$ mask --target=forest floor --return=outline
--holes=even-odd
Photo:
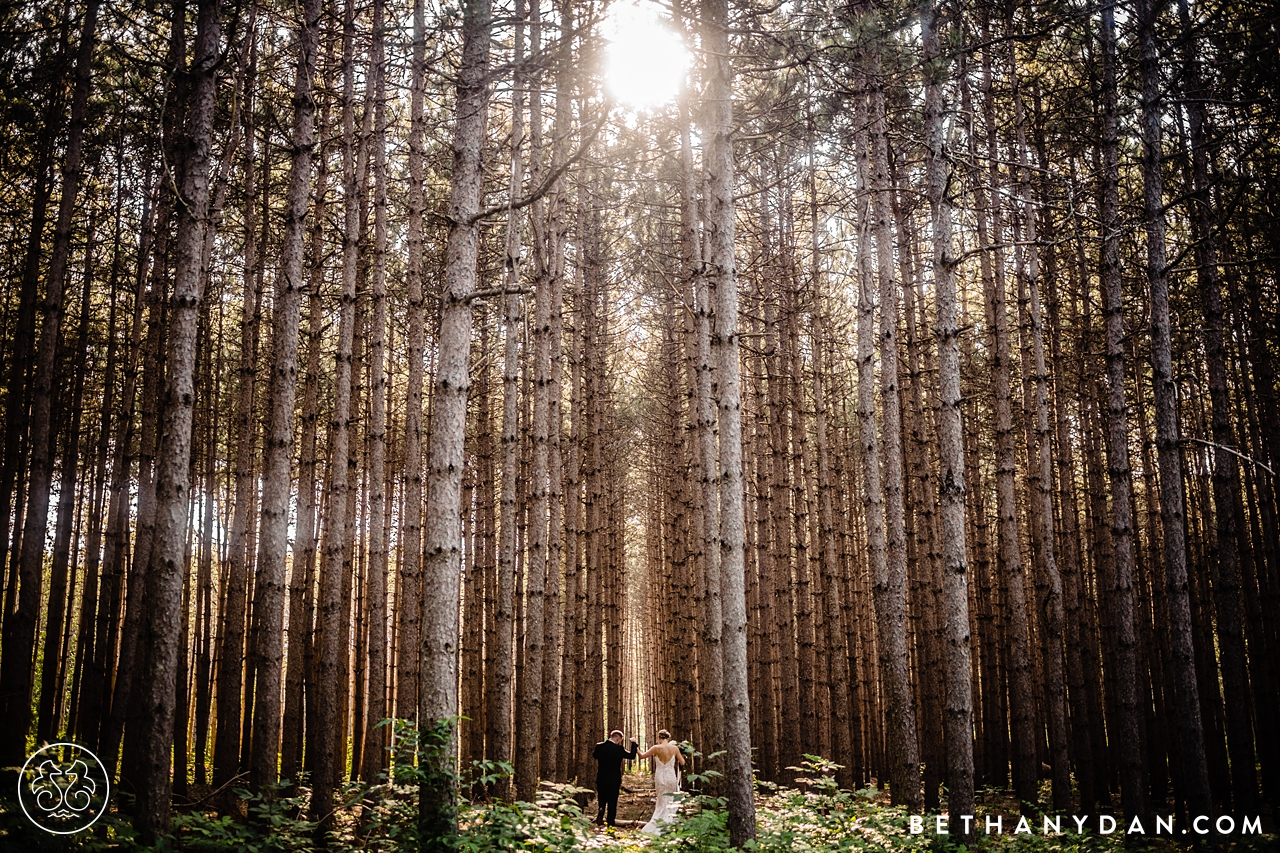
[[[854,793],[823,788],[822,779],[799,780],[806,790],[780,789],[758,793],[755,802],[760,835],[755,850],[776,853],[812,853],[851,850],[910,851],[949,853],[980,850],[995,853],[1100,853],[1141,850],[1163,853],[1197,850],[1234,853],[1280,851],[1280,835],[1275,835],[1271,820],[1264,817],[1267,834],[1250,836],[1214,836],[1190,842],[1178,837],[1126,837],[1124,824],[1105,835],[1097,831],[1097,816],[1092,816],[1084,833],[1072,831],[1072,819],[1063,817],[1064,834],[1044,833],[1040,817],[1030,820],[1031,832],[1017,832],[1019,812],[1015,798],[1007,792],[987,788],[979,796],[979,826],[990,816],[1003,815],[1000,833],[980,832],[967,846],[954,835],[937,834],[934,815],[923,818],[923,831],[914,832],[905,810],[891,806],[887,793],[870,787]],[[658,838],[639,831],[653,812],[655,797],[651,777],[644,773],[625,776],[614,829],[592,825],[577,850],[600,850],[615,853],[664,850],[682,853],[711,853],[728,849],[721,810],[705,809],[697,801],[682,808],[682,821]],[[586,818],[594,817],[596,804],[593,798],[584,810]]]
[[[839,851],[883,851],[887,853],[1108,853],[1199,851],[1218,853],[1280,853],[1280,840],[1270,814],[1261,816],[1267,835],[1223,836],[1126,836],[1124,824],[1100,833],[1096,814],[1083,832],[1076,831],[1069,817],[1062,817],[1062,834],[1043,831],[1042,816],[1028,821],[1030,828],[1020,831],[1017,803],[1007,792],[989,788],[978,792],[976,838],[966,845],[954,834],[938,834],[934,814],[914,819],[874,786],[855,791],[840,788],[826,771],[835,765],[818,760],[808,765],[787,788],[760,781],[756,799],[757,839],[745,848],[755,853],[835,853]],[[51,853],[66,851],[137,853],[351,853],[405,853],[416,850],[417,791],[411,786],[397,786],[372,797],[355,796],[336,816],[335,832],[326,848],[316,843],[315,825],[305,821],[306,797],[283,797],[268,804],[256,797],[238,815],[201,810],[180,811],[173,816],[174,835],[159,848],[142,847],[124,815],[109,813],[92,831],[65,838],[37,831],[0,797],[0,852]],[[595,826],[595,794],[569,785],[545,784],[535,804],[492,801],[461,804],[458,853],[724,853],[730,850],[724,799],[687,793],[678,819],[657,838],[640,832],[652,814],[655,798],[651,775],[638,773],[625,776],[615,827]],[[983,829],[988,817],[1002,819],[1002,831],[988,834]]]
[[[616,834],[627,835],[633,833],[639,835],[639,829],[647,823],[654,809],[655,799],[652,777],[647,774],[628,774],[624,779],[622,791],[618,802]],[[597,807],[596,802],[593,798],[584,812],[588,817],[593,816]],[[607,835],[607,827],[594,827],[598,835]]]

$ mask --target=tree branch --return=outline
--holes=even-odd
[[[545,196],[568,170],[586,155],[607,120],[608,114],[607,106],[605,113],[598,118],[592,131],[580,144],[578,150],[560,166],[555,169],[538,188],[522,198],[488,208],[473,215],[465,221],[469,225],[499,213],[521,209],[530,205]]]
[[[462,298],[468,302],[478,299],[501,295],[530,294],[533,292],[532,288],[524,287],[511,288],[500,286],[499,287],[489,288],[473,291]]]
[[[1227,452],[1268,472],[1272,477],[1276,476],[1275,471],[1267,465],[1228,446],[1198,438],[1187,437],[1182,439],[1183,444],[1195,443]]]

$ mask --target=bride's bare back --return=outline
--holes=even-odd
[[[652,746],[647,750],[639,755],[640,758],[654,757],[663,763],[667,763],[671,761],[673,757],[680,756],[680,751],[677,745],[669,740]],[[681,756],[680,764],[683,766],[684,762]]]

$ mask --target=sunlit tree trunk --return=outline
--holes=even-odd
[[[522,680],[518,731],[524,733],[517,763],[516,797],[533,802],[541,766],[540,757],[543,706],[544,596],[549,563],[547,558],[549,401],[551,284],[546,267],[545,246],[538,238],[544,230],[542,222],[534,226],[534,253],[535,303],[531,334],[532,352],[533,407],[531,428],[532,454],[525,586],[524,637],[524,676]],[[531,178],[535,184],[541,176],[541,138],[535,138],[530,152]],[[530,103],[530,124],[540,133],[541,96],[536,87]],[[519,161],[518,135],[513,134],[513,164]],[[513,169],[512,196],[520,188],[514,179],[520,172],[517,164]],[[531,51],[537,51],[539,46],[536,38],[531,44]],[[540,211],[534,207],[535,223]],[[522,10],[523,2],[518,2],[517,9]]]
[[[472,316],[471,297],[475,287],[482,183],[481,157],[488,110],[489,37],[492,25],[489,0],[467,0],[463,8],[463,48],[458,80],[453,165],[449,202],[450,224],[442,299],[438,364],[431,404],[432,423],[427,480],[428,509],[424,531],[424,579],[431,592],[424,609],[422,640],[422,687],[419,700],[420,731],[443,742],[428,746],[422,757],[425,779],[420,788],[420,848],[424,851],[450,850],[457,831],[454,784],[447,772],[453,762],[452,725],[444,721],[457,713],[457,641],[461,526],[460,509]]]
[[[940,469],[942,558],[946,704],[943,718],[947,745],[947,777],[950,813],[957,816],[974,814],[973,756],[968,604],[965,541],[965,496],[958,337],[955,284],[956,259],[952,239],[951,206],[947,196],[948,167],[943,123],[945,107],[942,88],[950,75],[949,61],[941,58],[939,18],[932,2],[927,2],[921,11],[925,62],[925,104],[926,188],[932,214],[933,254],[940,399],[938,444]]]
[[[254,598],[256,695],[250,778],[255,789],[275,783],[280,739],[280,687],[282,667],[285,567],[287,548],[301,303],[304,290],[303,249],[311,172],[315,104],[312,91],[318,52],[319,1],[309,0],[302,7],[297,38],[298,64],[295,74],[292,151],[282,254],[282,274],[278,277],[274,302],[270,416],[265,454],[261,528],[259,538],[258,573]],[[294,572],[303,567],[295,549]],[[296,625],[291,624],[291,632],[299,639]]]
[[[365,593],[368,604],[368,637],[367,704],[362,776],[366,782],[374,783],[386,764],[386,728],[378,725],[387,715],[386,689],[388,652],[387,609],[388,544],[386,534],[388,496],[386,492],[387,412],[386,332],[388,319],[387,285],[388,214],[386,136],[385,2],[374,0],[372,17],[373,43],[370,60],[373,87],[372,122],[373,195],[374,215],[372,258],[372,305],[369,376],[372,387],[368,427],[369,459],[369,543]]]
[[[333,802],[346,763],[345,702],[347,695],[347,661],[350,631],[347,578],[349,536],[356,488],[350,480],[348,459],[351,445],[353,363],[359,254],[359,214],[355,111],[354,4],[349,1],[344,8],[342,118],[344,223],[341,259],[342,285],[334,375],[334,398],[330,429],[330,456],[321,562],[316,678],[316,729],[309,743],[315,751],[311,814],[321,833],[331,829]]]
[[[404,475],[405,501],[401,540],[401,564],[397,579],[397,635],[395,716],[402,719],[416,719],[418,710],[421,610],[420,564],[421,560],[423,403],[425,332],[425,314],[423,288],[424,200],[426,29],[424,0],[414,0],[410,98],[410,127],[408,139],[407,244],[406,296],[408,305],[408,386],[406,390]]]
[[[519,282],[520,256],[519,214],[512,210],[508,215],[505,252],[505,281],[507,292],[500,297],[503,310],[503,345],[501,450],[502,454],[498,528],[497,597],[494,616],[496,641],[488,653],[491,677],[487,684],[487,709],[489,714],[488,751],[491,760],[515,762],[512,724],[515,652],[514,611],[518,585],[516,562],[517,543],[516,539],[517,491],[519,479],[519,366],[520,298],[515,291]],[[513,90],[511,157],[508,191],[513,199],[521,191],[523,171],[523,94],[518,83]],[[516,46],[518,54],[523,50],[523,26],[518,24]]]
[[[712,331],[712,356],[715,367],[718,412],[721,521],[721,589],[723,616],[725,763],[731,844],[741,846],[756,835],[750,748],[750,714],[747,675],[747,621],[744,572],[745,546],[738,314],[738,299],[734,253],[734,182],[732,85],[733,75],[728,42],[728,6],[726,0],[702,0],[703,42],[708,67],[708,80],[703,109],[704,164],[707,202],[706,229],[709,286],[713,291],[715,322]]]
[[[696,474],[701,490],[702,584],[705,588],[699,664],[699,693],[703,708],[701,752],[708,756],[722,749],[724,742],[723,665],[722,642],[723,616],[720,561],[721,557],[720,526],[719,476],[716,449],[715,365],[711,349],[711,331],[714,310],[703,265],[703,252],[697,178],[694,163],[688,95],[681,98],[681,256],[684,274],[690,280],[696,353],[692,353],[695,377],[694,423],[700,469]],[[720,759],[711,759],[707,767],[722,772]]]
[[[564,179],[559,177],[549,192],[545,211],[550,305],[548,396],[548,485],[549,495],[548,536],[548,604],[545,621],[542,734],[542,778],[555,779],[558,754],[572,750],[572,738],[561,739],[561,694],[563,650],[571,640],[563,622],[563,615],[571,611],[571,598],[560,585],[561,567],[564,554],[565,524],[564,466],[561,442],[562,424],[563,329],[567,196]],[[557,73],[555,98],[556,104],[550,164],[554,173],[566,167],[568,137],[572,123],[567,68]],[[560,12],[563,21],[568,9],[562,8]],[[538,135],[541,130],[541,114],[539,110]]]
[[[877,259],[872,249],[872,221],[871,204],[874,191],[870,184],[870,160],[868,135],[865,128],[870,118],[865,98],[858,98],[854,110],[856,123],[862,130],[855,141],[859,194],[857,204],[858,234],[858,312],[856,353],[857,371],[857,413],[859,429],[859,455],[861,460],[863,517],[866,530],[866,556],[873,589],[877,626],[880,631],[892,630],[892,607],[889,573],[886,561],[884,495],[882,486],[875,400],[875,344],[876,340],[873,265]],[[888,646],[882,643],[880,651],[881,656],[888,655]]]
[[[304,731],[314,725],[315,683],[314,678],[314,631],[318,504],[316,497],[316,478],[319,410],[320,350],[322,322],[321,291],[324,275],[323,255],[328,178],[327,151],[323,146],[312,155],[316,174],[314,184],[314,212],[311,225],[307,291],[308,304],[306,361],[301,418],[296,542],[290,577],[288,650],[280,778],[296,784],[303,757]],[[327,121],[326,108],[313,129],[313,147]],[[314,758],[314,748],[308,754]]]

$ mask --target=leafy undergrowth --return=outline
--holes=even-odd
[[[278,795],[269,799],[238,790],[243,813],[228,815],[196,810],[173,816],[173,835],[157,848],[141,848],[127,820],[112,813],[90,831],[64,838],[38,832],[10,809],[0,804],[0,851],[124,851],[178,853],[309,853],[326,849],[335,853],[403,853],[418,848],[416,770],[408,768],[381,786],[347,785],[325,848],[318,845],[315,825],[306,819],[306,787],[293,796]],[[1003,834],[984,834],[966,847],[953,835],[936,835],[933,817],[925,818],[923,831],[915,832],[904,808],[890,805],[874,787],[855,792],[840,789],[834,780],[835,764],[809,756],[791,789],[760,783],[756,800],[758,835],[746,848],[759,853],[823,853],[839,851],[887,851],[1025,853],[1092,853],[1139,849],[1161,853],[1193,849],[1175,839],[1148,837],[1126,847],[1123,828],[1112,834],[1068,833],[1017,832],[1006,801],[990,796],[979,808],[979,827],[987,815],[1005,814]],[[724,798],[684,793],[679,817],[656,838],[638,832],[634,818],[626,828],[599,830],[581,810],[588,792],[572,786],[546,784],[535,803],[480,802],[461,806],[458,853],[713,853],[730,850]],[[1269,835],[1235,839],[1218,837],[1204,843],[1204,849],[1241,853],[1280,850],[1280,837]],[[478,790],[508,775],[510,767],[488,763],[477,766],[466,782],[467,790]],[[651,807],[652,797],[633,793],[628,806],[632,817]],[[691,776],[694,786],[710,780]]]
[[[989,806],[978,808],[978,838],[966,845],[952,835],[938,835],[933,815],[920,822],[915,833],[905,808],[890,805],[882,793],[873,788],[852,792],[840,789],[834,779],[836,764],[808,755],[803,767],[795,768],[797,788],[783,788],[759,782],[756,795],[757,838],[745,846],[760,853],[815,853],[833,851],[923,851],[930,853],[960,853],[964,851],[989,851],[993,853],[1107,853],[1124,850],[1148,850],[1159,853],[1200,849],[1238,853],[1280,851],[1280,837],[1272,835],[1231,838],[1217,837],[1198,846],[1169,838],[1125,838],[1122,828],[1105,836],[1094,831],[1054,833],[1041,832],[1043,824],[1029,821],[1033,831],[1017,833],[1018,815],[1010,817],[1009,802],[1001,797],[988,796]],[[680,818],[654,840],[634,832],[611,832],[588,843],[588,847],[611,849],[621,853],[656,851],[663,853],[717,853],[730,850],[724,798],[688,796],[682,805]],[[982,833],[987,814],[1004,814],[1000,833]],[[1064,829],[1072,823],[1064,818]]]

